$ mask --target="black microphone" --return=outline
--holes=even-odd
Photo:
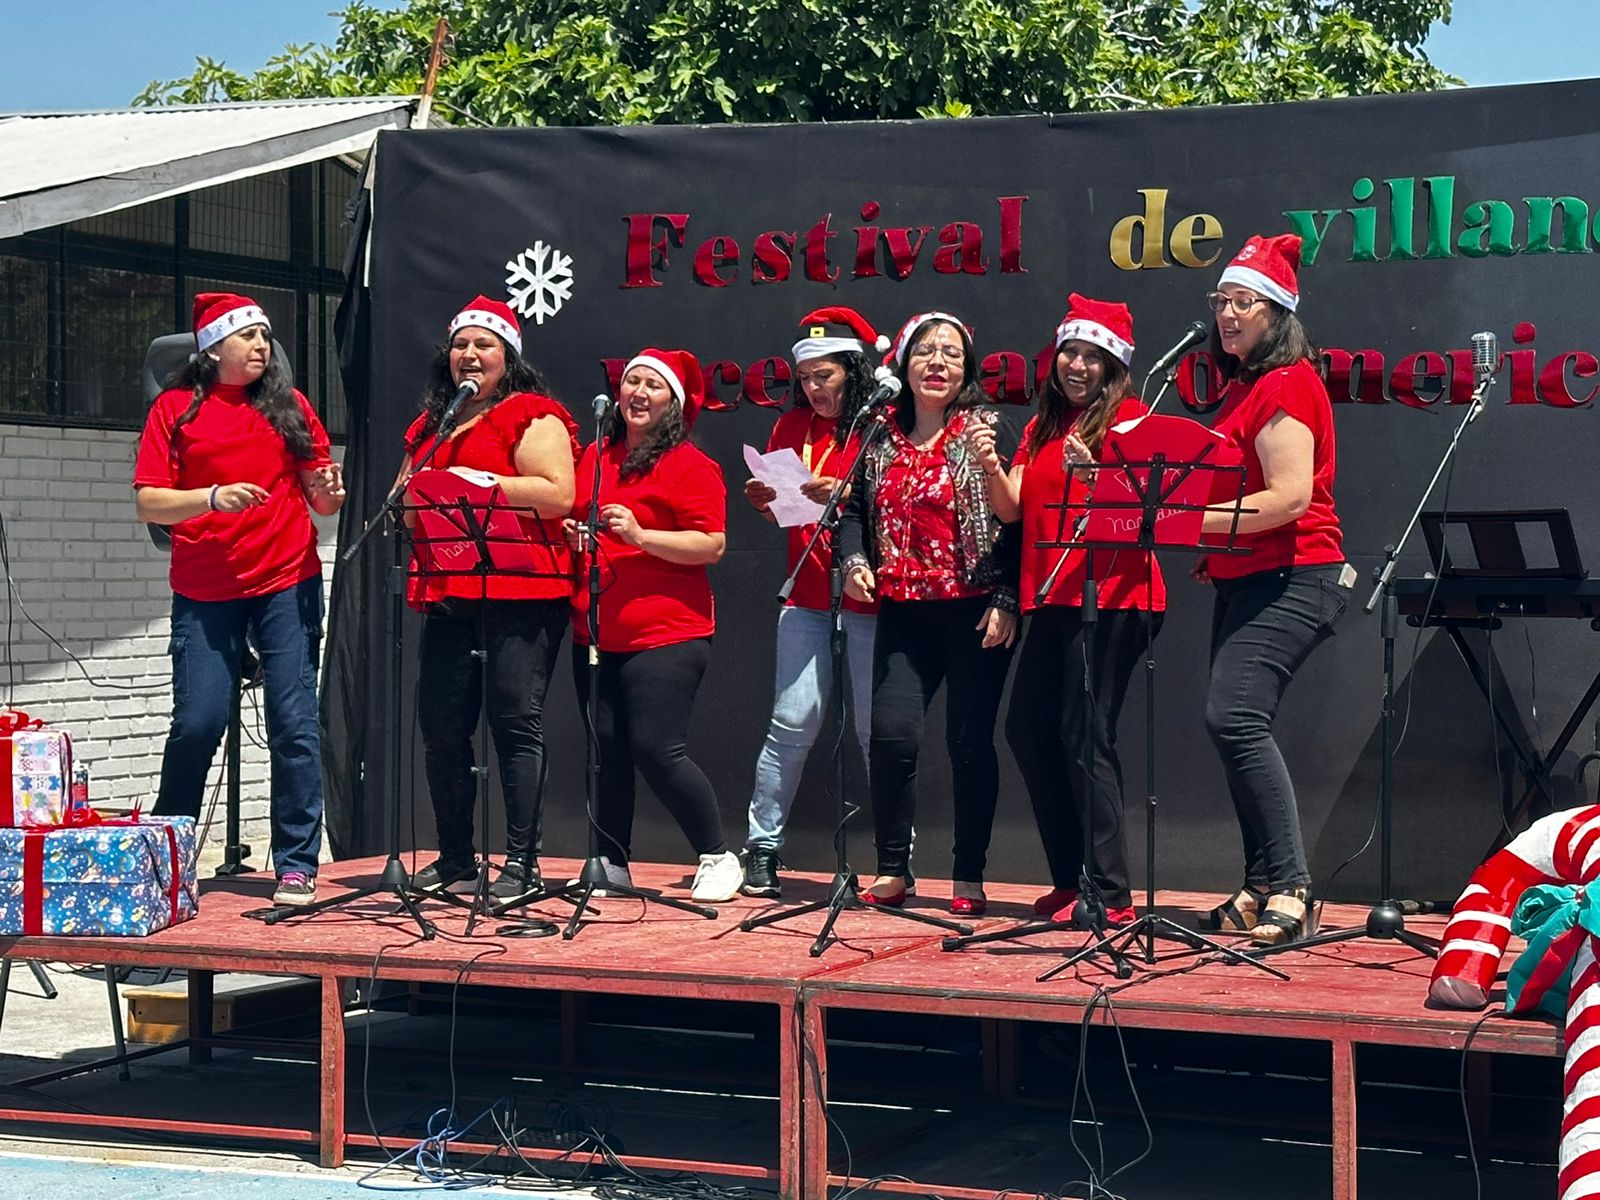
[[[463,381],[448,403],[441,417],[438,428],[440,438],[446,437],[454,430],[461,410],[468,401],[477,396],[480,390],[480,385],[475,379],[469,378]]]
[[[1500,365],[1496,333],[1490,331],[1482,331],[1471,335],[1471,360],[1474,371],[1480,379],[1498,373]]]
[[[596,422],[604,420],[609,415],[613,402],[612,396],[607,392],[597,394],[593,399],[592,406]]]
[[[1178,342],[1174,345],[1150,368],[1148,375],[1152,376],[1169,371],[1179,359],[1191,349],[1205,340],[1209,335],[1209,326],[1204,322],[1196,320],[1186,327]]]
[[[892,400],[898,396],[903,389],[903,384],[897,376],[890,374],[882,379],[866,401],[866,407],[876,407]]]

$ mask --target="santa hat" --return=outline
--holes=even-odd
[[[1071,292],[1068,312],[1056,329],[1055,346],[1057,350],[1068,340],[1085,341],[1110,353],[1126,366],[1131,364],[1134,348],[1131,312],[1125,304],[1095,300]]]
[[[965,339],[965,326],[959,318],[942,311],[932,311],[913,316],[902,327],[894,341],[892,349],[885,359],[885,364],[903,365],[907,349],[918,332],[925,326],[934,322],[947,322],[962,330]]]
[[[1302,238],[1293,234],[1284,234],[1268,238],[1252,236],[1223,272],[1218,287],[1231,283],[1247,287],[1292,312],[1297,308],[1299,296],[1297,274],[1300,263]]]
[[[255,301],[248,297],[229,293],[206,293],[196,294],[193,306],[193,324],[199,350],[203,351],[242,329],[258,324],[265,326],[270,335],[271,327],[266,314]]]
[[[479,327],[487,329],[499,336],[519,354],[523,351],[520,324],[515,313],[507,303],[479,295],[466,305],[448,324],[447,336],[452,336],[459,330],[466,327]]]
[[[690,351],[646,348],[630,359],[624,367],[623,375],[637,366],[648,367],[662,376],[681,406],[686,427],[692,426],[704,401],[705,395],[702,371],[696,357]]]
[[[881,354],[891,348],[887,336],[878,334],[867,320],[852,308],[836,306],[817,309],[802,318],[800,324],[806,331],[804,336],[792,346],[792,355],[797,365],[815,359],[841,353],[866,353],[871,350]]]

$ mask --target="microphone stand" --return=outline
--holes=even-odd
[[[1435,943],[1407,929],[1401,908],[1394,898],[1392,879],[1393,729],[1395,710],[1395,642],[1399,613],[1391,581],[1405,546],[1415,530],[1437,484],[1452,463],[1466,429],[1480,415],[1496,373],[1491,366],[1480,367],[1480,378],[1468,405],[1418,503],[1397,542],[1386,547],[1383,565],[1374,572],[1375,588],[1361,610],[1369,616],[1381,602],[1380,631],[1383,644],[1383,686],[1380,725],[1379,828],[1379,899],[1369,910],[1364,926],[1329,931],[1296,941],[1249,951],[1250,955],[1258,958],[1280,952],[1365,938],[1377,940],[1397,940],[1428,957],[1437,957],[1439,949]],[[1428,612],[1417,619],[1422,626],[1428,622]]]
[[[842,616],[843,572],[836,541],[845,496],[861,473],[870,451],[885,434],[890,411],[871,405],[856,418],[867,422],[856,457],[832,490],[810,538],[778,594],[780,604],[788,600],[798,574],[824,536],[828,537],[830,593],[830,656],[832,667],[831,711],[837,733],[832,756],[832,789],[836,804],[836,824],[834,832],[835,872],[829,885],[827,898],[765,913],[739,922],[739,930],[746,932],[825,910],[828,914],[808,953],[818,958],[826,948],[841,912],[858,911],[939,927],[963,935],[971,935],[972,926],[936,916],[865,903],[859,896],[858,882],[847,861],[847,822],[860,808],[849,803],[846,793],[843,752],[847,718],[845,703],[846,680],[845,635]],[[854,697],[856,705],[866,698]]]
[[[437,927],[422,914],[415,901],[409,874],[400,858],[400,780],[404,771],[403,692],[401,682],[404,654],[403,624],[405,611],[404,498],[411,479],[427,466],[455,430],[460,404],[451,401],[426,452],[393,487],[377,510],[340,557],[340,565],[349,566],[378,527],[387,519],[393,519],[388,587],[391,604],[391,695],[390,718],[391,778],[389,853],[378,881],[362,888],[304,906],[275,906],[252,913],[268,925],[329,910],[382,893],[390,894],[417,925],[424,941],[433,939]]]

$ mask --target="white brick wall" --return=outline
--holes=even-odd
[[[168,642],[170,602],[166,554],[156,549],[135,517],[131,481],[138,436],[130,432],[0,425],[0,515],[4,520],[13,577],[22,603],[35,621],[77,655],[91,677],[139,687],[136,691],[92,686],[69,658],[11,607],[10,671],[0,650],[0,698],[72,734],[77,754],[91,766],[93,801],[112,807],[154,804],[171,703]],[[260,870],[269,866],[268,780],[264,725],[247,694],[242,775],[243,840],[253,847],[249,864]],[[331,575],[337,519],[317,519],[325,579]],[[220,794],[205,860],[219,859],[225,836]],[[219,747],[208,788],[221,781],[223,756]],[[0,595],[0,648],[6,644],[4,595]]]

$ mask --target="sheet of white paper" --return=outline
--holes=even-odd
[[[763,454],[747,443],[743,448],[745,462],[754,478],[772,488],[778,494],[769,507],[777,524],[785,528],[815,523],[822,514],[824,506],[805,497],[799,489],[815,478],[796,452],[790,447]]]

